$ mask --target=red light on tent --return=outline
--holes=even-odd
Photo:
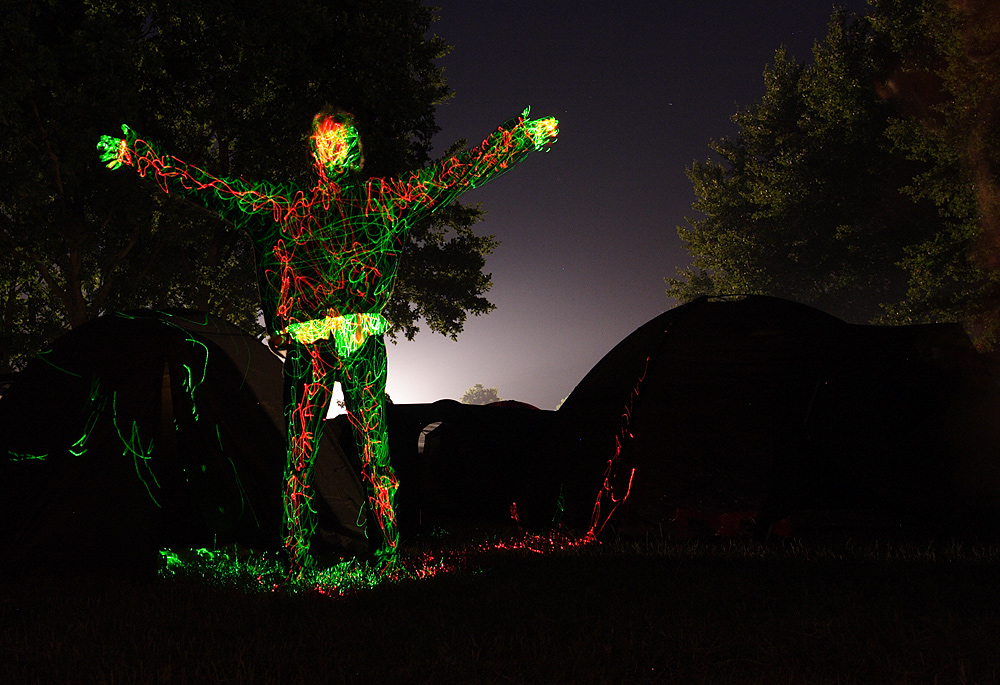
[[[625,438],[634,439],[633,433],[629,430],[634,404],[639,395],[640,388],[646,376],[649,364],[649,358],[647,356],[643,371],[629,395],[628,402],[622,414],[623,425],[619,434],[615,440],[615,451],[607,463],[601,488],[596,498],[591,520],[591,526],[586,537],[596,539],[600,534],[617,507],[629,496],[636,469],[631,469],[624,495],[616,496],[616,481],[620,480],[618,472],[620,466],[623,443]],[[607,513],[602,512],[606,507]]]
[[[517,506],[516,502],[512,501],[510,507],[510,518],[514,521],[519,525],[521,523],[519,518]]]

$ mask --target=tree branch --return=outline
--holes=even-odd
[[[61,168],[59,158],[52,149],[50,141],[49,133],[43,124],[35,99],[31,97],[30,102],[46,153],[52,163],[54,178],[54,182],[59,196],[61,208],[65,214],[65,194],[61,176]]]

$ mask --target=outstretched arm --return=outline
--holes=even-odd
[[[500,127],[476,148],[445,159],[418,174],[427,185],[437,187],[439,195],[463,191],[480,185],[510,168],[525,158],[531,151],[540,151],[555,142],[558,134],[558,121],[553,118],[530,120],[526,118],[530,110],[526,109],[521,116],[511,120]]]
[[[551,118],[529,120],[527,108],[520,116],[502,125],[476,148],[448,157],[428,167],[392,180],[373,179],[369,184],[369,211],[379,209],[389,213],[393,220],[406,209],[410,213],[421,214],[447,205],[461,193],[478,186],[511,168],[534,151],[542,151],[555,142],[558,134],[558,120]],[[379,201],[383,207],[372,207],[373,201]]]
[[[101,161],[111,170],[125,165],[132,168],[143,177],[151,174],[165,193],[174,192],[214,212],[225,215],[229,209],[239,209],[243,211],[256,211],[275,208],[269,206],[274,200],[242,180],[219,178],[197,167],[186,163],[172,156],[162,154],[148,141],[140,138],[129,126],[122,124],[123,138],[102,135],[97,145]]]

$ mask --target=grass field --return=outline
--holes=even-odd
[[[404,551],[430,568],[434,559],[449,560],[450,571],[419,580],[387,582],[338,596],[306,590],[262,591],[252,569],[209,581],[203,569],[141,583],[108,578],[8,581],[0,597],[0,681],[7,683],[99,682],[104,683],[373,683],[377,682],[492,683],[1000,683],[1000,547],[966,541],[860,541],[843,536],[810,541],[723,539],[695,542],[648,540],[573,547],[498,544],[421,546]]]

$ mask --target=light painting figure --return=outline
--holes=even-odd
[[[314,117],[309,141],[316,179],[308,188],[218,177],[160,151],[123,124],[124,138],[102,136],[98,144],[101,159],[111,169],[127,165],[144,177],[153,177],[165,192],[174,192],[211,210],[247,233],[252,241],[265,323],[273,345],[287,350],[284,364],[287,447],[284,487],[285,526],[284,545],[290,558],[290,572],[296,574],[311,563],[309,547],[316,522],[311,474],[334,384],[339,380],[360,454],[370,505],[383,536],[376,555],[388,568],[397,562],[398,535],[394,503],[398,482],[389,458],[384,396],[386,384],[386,352],[383,335],[391,326],[381,313],[388,302],[409,228],[416,222],[525,158],[531,151],[542,150],[555,141],[558,131],[556,119],[527,120],[528,111],[497,129],[480,146],[397,177],[361,180],[358,174],[365,160],[353,115],[327,108]]]

